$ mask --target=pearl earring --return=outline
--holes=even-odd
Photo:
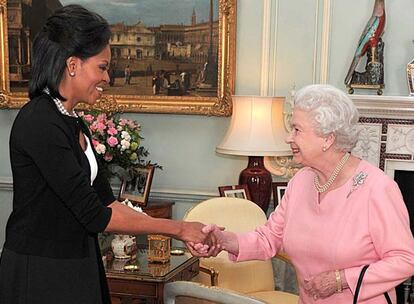
[[[71,77],[75,76],[75,72],[70,72],[70,76],[73,76]]]
[[[327,149],[324,145],[324,147],[322,147],[322,151],[325,152],[327,151]]]

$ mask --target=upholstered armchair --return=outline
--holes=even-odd
[[[266,261],[250,261],[234,263],[229,260],[227,253],[223,251],[216,257],[200,259],[200,266],[205,269],[209,270],[213,277],[205,273],[201,272],[196,278],[197,281],[205,285],[210,285],[216,281],[216,285],[220,287],[236,291],[263,300],[268,303],[275,303],[294,304],[298,303],[298,296],[290,293],[275,290],[275,284],[272,264],[270,260]],[[267,221],[266,216],[262,210],[255,204],[249,200],[234,198],[213,198],[200,203],[188,211],[184,217],[185,221],[199,221],[206,224],[213,223],[226,228],[227,230],[235,232],[245,232],[253,230]],[[286,256],[281,257],[286,260]]]
[[[266,302],[229,290],[213,286],[214,287],[210,287],[197,283],[185,281],[174,281],[166,284],[164,288],[164,304],[175,304],[177,298],[184,296],[188,298],[200,300],[206,300],[211,301],[215,303],[232,304],[266,304]]]

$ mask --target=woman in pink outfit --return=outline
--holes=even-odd
[[[393,302],[396,303],[395,286],[414,274],[414,240],[410,230],[408,213],[397,184],[378,168],[350,154],[358,139],[358,112],[348,96],[336,88],[326,85],[310,85],[297,92],[294,99],[292,130],[287,139],[296,162],[305,166],[290,181],[283,199],[266,224],[251,232],[238,234],[221,230],[215,225],[206,226],[204,232],[213,231],[220,245],[207,251],[205,246],[190,244],[192,251],[200,256],[215,256],[222,250],[228,251],[230,260],[239,261],[258,259],[269,259],[283,249],[290,257],[297,272],[300,294],[300,303],[351,303],[362,267],[370,264],[363,281],[359,295],[359,303],[387,303],[383,293],[388,292]]]

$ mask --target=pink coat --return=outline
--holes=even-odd
[[[414,275],[414,240],[410,230],[408,212],[397,184],[378,168],[362,160],[355,172],[354,177],[361,171],[368,174],[363,184],[353,188],[353,178],[344,185],[327,193],[322,201],[318,203],[318,195],[313,184],[314,172],[309,168],[301,169],[289,183],[287,190],[279,206],[271,215],[267,223],[253,232],[238,234],[239,248],[239,256],[229,255],[230,259],[237,261],[256,259],[269,259],[282,249],[289,255],[295,267],[298,277],[300,293],[300,303],[326,303],[351,304],[360,270],[364,264],[371,264],[365,275],[359,298],[359,303],[386,303],[383,292],[388,291],[394,303],[396,303],[394,287],[407,278]],[[303,291],[302,281],[322,272],[345,268],[345,275],[350,288],[323,300],[315,301]]]

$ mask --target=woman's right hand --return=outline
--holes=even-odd
[[[189,222],[183,221],[182,223],[181,221],[181,226],[180,231],[176,237],[181,240],[187,243],[188,242],[205,244],[208,240],[207,241],[208,236],[208,233],[202,231],[203,227],[205,227],[205,225],[201,223],[197,222]]]
[[[196,256],[201,257],[206,257],[217,256],[223,249],[231,253],[236,254],[238,253],[238,243],[236,235],[232,232],[224,231],[224,228],[213,224],[211,225],[207,225],[203,228],[203,232],[208,233],[211,241],[212,246],[206,246],[205,244],[197,243],[188,243],[186,244],[191,253]]]

